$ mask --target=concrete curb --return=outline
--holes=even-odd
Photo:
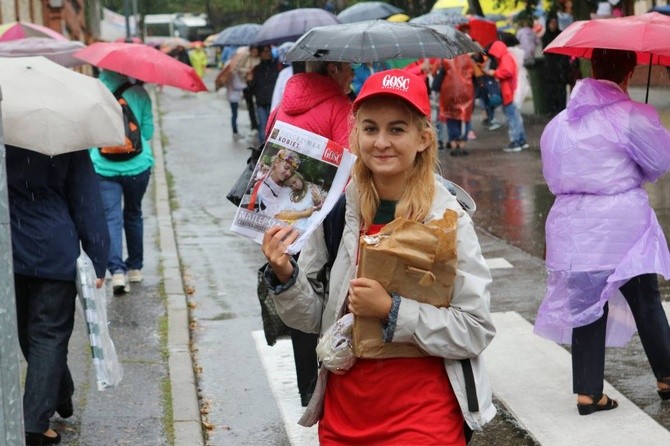
[[[171,214],[164,156],[161,140],[161,129],[155,92],[151,93],[154,106],[155,126],[154,137],[152,143],[155,162],[154,170],[155,202],[158,225],[158,240],[162,281],[167,300],[168,333],[167,340],[168,356],[168,369],[171,386],[171,400],[173,412],[173,426],[175,438],[174,446],[203,446],[204,442],[197,392],[197,388],[190,349],[190,339],[187,300],[184,291],[176,242]]]

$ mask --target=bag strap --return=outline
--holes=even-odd
[[[124,82],[126,83],[121,84],[113,93],[115,97],[117,100],[121,98],[124,92],[130,88],[133,87],[133,84],[129,82]]]
[[[340,243],[345,223],[346,195],[342,193],[334,207],[325,218],[323,224],[325,240],[329,259],[326,265],[331,267],[335,259]]]

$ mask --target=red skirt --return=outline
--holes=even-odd
[[[464,446],[463,416],[445,370],[443,359],[436,357],[421,357],[423,358],[358,359],[354,366],[344,375],[329,374],[324,403],[324,412],[319,424],[319,435],[320,445],[417,445]]]

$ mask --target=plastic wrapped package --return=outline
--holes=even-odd
[[[343,374],[351,368],[356,360],[352,346],[353,314],[348,313],[334,323],[324,334],[320,340],[316,348],[317,357],[323,366],[332,373],[339,374]]]
[[[95,371],[98,391],[100,391],[118,386],[123,378],[123,369],[120,363],[112,340],[109,334],[106,307],[106,293],[104,288],[97,289],[95,285],[96,276],[92,261],[83,251],[76,262],[77,268],[77,278],[76,283],[78,295],[84,311],[87,332],[90,344],[93,363]]]

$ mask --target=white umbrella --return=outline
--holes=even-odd
[[[27,38],[12,40],[4,42],[0,42],[0,57],[14,57],[43,56],[54,62],[66,67],[72,67],[84,64],[85,62],[79,59],[72,57],[72,54],[86,46],[82,43],[77,41],[65,40],[57,40],[52,38],[40,37],[27,37]]]
[[[2,94],[2,121],[5,143],[39,152],[51,156],[93,147],[124,144],[125,138],[123,118],[120,105],[109,90],[98,80],[63,67],[43,57],[0,58],[0,86]]]

